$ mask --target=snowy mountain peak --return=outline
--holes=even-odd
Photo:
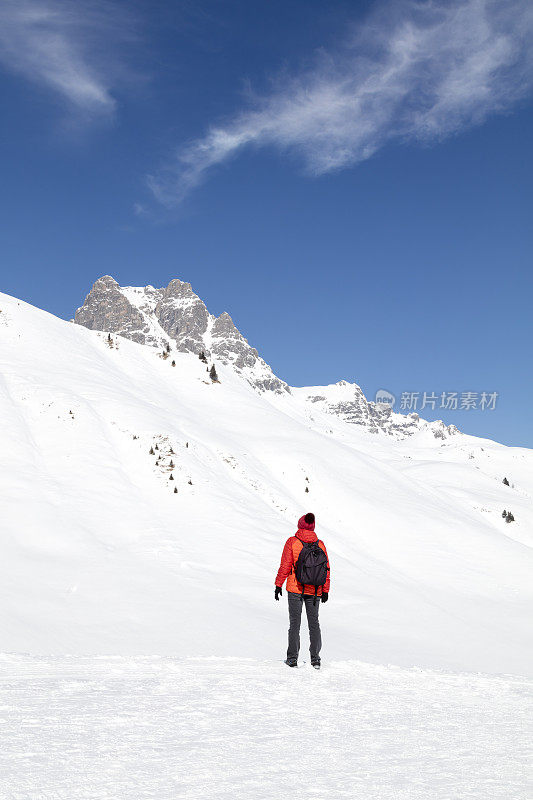
[[[301,399],[312,404],[315,409],[338,417],[349,423],[364,427],[371,433],[385,433],[400,439],[425,430],[437,439],[445,439],[458,433],[458,429],[453,425],[448,426],[440,420],[429,422],[420,418],[416,413],[405,414],[395,413],[389,405],[368,401],[359,385],[345,380],[341,380],[334,384],[323,386],[292,388],[293,393]]]
[[[181,297],[192,296],[196,297],[193,291],[190,283],[182,281],[178,279],[172,279],[164,291],[165,296],[170,296]]]
[[[105,275],[95,281],[95,285],[100,284],[104,286],[117,286],[119,285],[115,279],[111,276],[109,275]]]
[[[199,354],[202,350],[210,357],[225,364],[229,364],[257,390],[284,393],[290,392],[288,385],[275,376],[271,369],[235,326],[229,314],[224,311],[218,318],[211,315],[202,300],[194,292],[190,283],[175,279],[171,280],[167,287],[157,289],[149,285],[145,287],[121,287],[116,280],[108,275],[104,275],[95,282],[84,303],[75,313],[75,322],[90,329],[115,333],[139,343],[156,347],[164,347],[171,343],[177,351]]]
[[[146,287],[121,287],[112,276],[104,275],[95,282],[84,303],[75,313],[75,322],[90,329],[115,333],[141,344],[162,348],[170,344],[179,352],[199,354],[203,350],[210,359],[230,366],[256,390],[286,396],[293,394],[303,402],[305,407],[337,417],[347,423],[359,426],[372,433],[384,433],[401,439],[424,430],[437,439],[446,439],[458,432],[456,426],[447,426],[441,421],[427,422],[414,413],[406,414],[395,413],[389,405],[368,401],[359,385],[343,380],[331,385],[292,389],[274,374],[272,370],[236,327],[229,313],[225,312],[216,317],[210,313],[202,300],[193,290],[191,284],[176,278],[163,288]]]

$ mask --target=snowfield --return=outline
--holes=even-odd
[[[0,660],[0,721],[2,732],[0,774],[11,789],[1,797],[11,800],[38,798],[102,800],[153,798],[159,800],[219,800],[341,798],[356,800],[527,800],[528,729],[531,718],[530,682],[520,678],[446,673],[342,661],[331,663],[319,673],[308,667],[290,671],[283,664],[249,659],[99,658],[38,658],[12,656]],[[311,713],[303,712],[302,701],[309,700]]]
[[[313,407],[300,394],[258,393],[229,366],[216,363],[220,384],[211,383],[204,364],[194,355],[172,351],[166,360],[157,349],[71,324],[0,293],[0,593],[1,709],[0,797],[10,798],[272,798],[370,798],[525,800],[527,692],[532,671],[531,647],[533,504],[533,452],[459,434],[440,441],[425,429],[405,439],[373,434]],[[283,664],[287,625],[286,595],[275,604],[272,587],[284,541],[295,531],[296,520],[309,509],[317,514],[317,533],[327,544],[332,570],[331,602],[321,607],[324,669],[288,670]],[[508,525],[500,514],[511,509],[517,521]],[[307,700],[317,708],[309,716],[300,710]]]

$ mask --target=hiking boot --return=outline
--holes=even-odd
[[[297,660],[295,659],[286,659],[284,663],[288,666],[291,667],[297,667]]]
[[[320,659],[316,659],[311,661],[311,666],[316,669],[320,669],[321,664]]]

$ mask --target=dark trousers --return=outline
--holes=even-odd
[[[287,659],[298,659],[300,644],[300,630],[302,610],[303,604],[305,603],[310,639],[310,651],[311,661],[320,660],[321,640],[321,634],[319,622],[319,616],[320,598],[316,597],[316,604],[313,604],[314,597],[309,595],[305,595],[303,601],[301,595],[287,591],[290,626],[288,633],[288,642]]]

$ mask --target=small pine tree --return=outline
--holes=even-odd
[[[185,447],[188,448],[189,446],[188,442],[187,441]]]
[[[507,513],[506,520],[507,523],[511,523],[511,522],[515,521],[514,514],[513,516],[512,512],[508,511]]]
[[[172,446],[171,445],[169,452],[172,456],[174,453]]]
[[[178,491],[177,487],[174,487],[174,493],[178,493]]]
[[[171,365],[172,365],[173,368],[174,366],[175,368],[176,364],[175,360],[173,360]]]
[[[188,483],[189,485],[193,485],[192,481],[189,477]]]
[[[166,352],[169,353],[170,353],[170,346],[168,342],[166,345]]]
[[[172,473],[171,473],[169,477],[169,480],[173,481],[174,479]]]
[[[151,446],[149,453],[151,455],[155,455],[155,454],[153,446]]]
[[[174,468],[174,464],[172,458],[169,465],[169,466],[172,470]]]
[[[212,382],[218,382],[218,376],[215,367],[214,363],[209,372]]]
[[[309,487],[306,486],[305,489],[305,493],[309,493]]]
[[[108,333],[108,335],[107,339],[108,343],[111,343],[112,342],[112,338],[110,333]]]
[[[155,444],[155,450],[159,450],[158,446],[159,445]]]
[[[199,358],[203,363],[207,363],[207,359],[206,356],[205,351],[202,350],[199,354]]]
[[[504,476],[503,483],[504,485],[509,486],[509,482],[507,478],[505,477]]]
[[[502,513],[502,518],[506,518],[507,514],[507,511],[504,509]]]

